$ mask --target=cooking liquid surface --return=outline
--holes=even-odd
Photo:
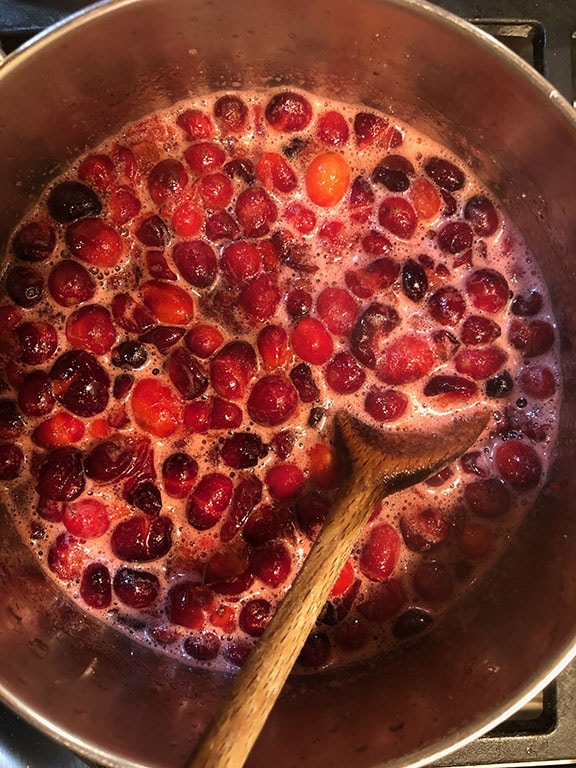
[[[331,444],[331,418],[340,407],[383,429],[434,429],[460,414],[487,406],[494,414],[487,431],[465,457],[429,481],[389,498],[375,512],[300,658],[300,669],[320,668],[370,656],[428,628],[499,557],[545,479],[561,395],[554,322],[542,277],[513,224],[462,161],[414,130],[366,108],[321,100],[308,93],[282,91],[211,96],[144,119],[80,160],[49,188],[13,238],[3,283],[2,322],[3,389],[0,411],[0,465],[6,502],[21,533],[49,575],[82,607],[137,638],[194,663],[228,669],[241,665],[291,583],[338,488],[340,472]]]

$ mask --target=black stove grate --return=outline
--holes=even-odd
[[[576,661],[570,665],[539,695],[493,731],[433,765],[437,768],[447,768],[544,766],[576,764]],[[505,45],[549,80],[571,103],[576,104],[576,0],[469,0],[436,0],[436,4],[470,21]],[[33,728],[0,703],[0,768],[95,768]],[[38,0],[33,4],[12,0],[0,0],[0,47],[8,54],[41,30],[87,5],[84,0]]]

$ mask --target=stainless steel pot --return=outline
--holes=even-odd
[[[551,290],[562,337],[565,391],[557,455],[551,474],[552,479],[502,563],[429,637],[356,673],[321,676],[293,681],[277,706],[250,759],[250,766],[358,768],[423,764],[478,736],[531,696],[560,670],[576,651],[576,532],[575,355],[576,121],[569,105],[546,83],[501,46],[457,19],[414,0],[236,0],[232,6],[224,0],[121,0],[89,9],[6,59],[0,68],[0,201],[0,246],[4,245],[11,228],[48,179],[87,146],[95,144],[131,120],[190,95],[227,87],[258,87],[286,83],[390,111],[453,147],[504,202],[541,264]],[[0,696],[33,724],[86,756],[107,766],[166,768],[180,765],[228,688],[229,681],[159,657],[82,615],[44,578],[5,519],[0,539]]]

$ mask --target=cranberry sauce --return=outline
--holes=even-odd
[[[384,430],[430,429],[466,411],[489,407],[494,417],[476,445],[461,459],[418,486],[390,498],[377,508],[338,580],[299,659],[299,669],[316,669],[373,655],[430,627],[502,552],[546,476],[561,393],[555,324],[543,279],[511,221],[461,160],[419,133],[374,110],[322,100],[297,90],[220,94],[144,118],[85,156],[51,185],[11,237],[0,302],[0,477],[5,499],[23,536],[47,572],[80,606],[134,636],[193,663],[220,668],[240,667],[264,630],[314,540],[337,491],[341,473],[331,441],[331,416],[341,407]]]

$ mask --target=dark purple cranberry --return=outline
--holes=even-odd
[[[51,368],[49,375],[55,385],[56,394],[60,403],[77,416],[88,417],[98,414],[105,410],[109,399],[110,380],[106,372],[93,355],[83,350],[72,350],[60,356]]]
[[[332,646],[329,638],[324,632],[315,632],[308,637],[297,659],[297,663],[303,666],[311,668],[319,668],[325,666],[328,662],[332,653]]]
[[[16,327],[15,332],[19,342],[21,351],[21,360],[28,365],[39,365],[50,359],[56,350],[58,342],[58,335],[55,327],[51,324],[47,322],[39,320],[33,321],[26,321],[20,324]]]
[[[255,184],[256,176],[252,162],[243,158],[239,158],[228,162],[223,167],[224,173],[231,179],[237,178],[249,185]]]
[[[242,631],[253,637],[258,637],[262,635],[271,618],[271,605],[266,599],[253,599],[248,602],[242,607],[239,617],[239,626]]]
[[[47,415],[53,410],[56,400],[50,380],[45,372],[41,370],[35,370],[26,375],[20,385],[18,393],[18,404],[21,411],[28,416],[40,416]]]
[[[311,294],[306,290],[302,288],[293,288],[288,294],[286,298],[286,308],[289,315],[293,318],[299,318],[307,316],[310,313],[313,301]]]
[[[477,195],[470,198],[467,202],[464,208],[464,216],[470,223],[475,233],[482,237],[492,236],[496,231],[499,225],[498,215],[495,207],[491,201],[486,197],[482,195]]]
[[[165,492],[172,498],[184,499],[189,495],[191,491],[198,473],[198,462],[186,453],[182,452],[176,452],[167,457],[162,466],[162,475]]]
[[[475,382],[460,376],[450,375],[438,375],[432,377],[426,384],[424,388],[424,395],[430,397],[444,395],[451,396],[457,398],[468,398],[477,393],[477,386]]]
[[[221,455],[224,462],[228,467],[235,469],[243,469],[255,466],[264,452],[264,446],[261,439],[258,435],[247,432],[238,432],[225,440],[221,448]]]
[[[86,476],[99,483],[111,483],[128,474],[135,464],[136,456],[133,445],[122,436],[118,435],[99,443],[92,448],[85,458],[84,465]]]
[[[126,605],[132,608],[146,608],[153,604],[157,598],[160,591],[160,585],[157,577],[153,574],[145,571],[141,571],[128,568],[121,568],[115,573],[113,583],[114,591],[119,600]]]
[[[41,274],[35,268],[17,265],[12,267],[8,273],[6,281],[6,291],[10,298],[19,306],[25,308],[30,308],[34,306],[43,298],[44,292],[44,280]]]
[[[223,128],[228,131],[237,132],[241,131],[245,126],[248,116],[248,109],[245,103],[240,97],[230,94],[226,94],[215,101],[214,106],[214,115]]]
[[[461,189],[464,186],[465,178],[464,172],[448,160],[437,157],[432,157],[425,163],[424,168],[427,175],[442,189],[451,192]]]
[[[16,233],[12,242],[12,249],[16,257],[21,260],[29,262],[38,262],[47,259],[52,253],[55,247],[56,241],[55,229],[48,222],[30,222],[21,227]]]
[[[313,406],[310,410],[307,422],[307,425],[312,428],[316,428],[322,421],[326,415],[326,409],[318,406]]]
[[[25,423],[19,411],[15,400],[7,398],[0,398],[0,439],[10,439],[19,437],[24,431],[25,427]]]
[[[143,366],[146,362],[148,358],[148,354],[143,344],[133,340],[128,340],[121,343],[111,350],[111,361],[114,366],[121,368],[137,369]]]
[[[123,400],[131,389],[134,383],[134,376],[130,374],[120,374],[114,379],[113,390],[114,399]]]
[[[141,221],[135,233],[138,240],[143,244],[152,248],[162,248],[166,246],[171,238],[166,223],[158,216],[154,215],[146,218]]]
[[[392,631],[394,636],[400,639],[405,639],[420,633],[429,628],[433,621],[433,616],[428,612],[419,608],[411,608],[399,615],[393,624]]]
[[[225,211],[217,211],[208,217],[205,224],[205,231],[207,239],[213,242],[217,242],[223,240],[231,240],[237,235],[239,228],[237,223],[231,215]]]
[[[82,574],[80,586],[80,594],[86,604],[93,608],[98,609],[106,608],[110,605],[112,597],[111,582],[109,571],[105,565],[100,563],[95,562],[89,564],[84,570]]]
[[[360,315],[353,328],[351,335],[350,347],[353,354],[362,364],[369,368],[375,368],[380,344],[401,322],[397,312],[392,306],[379,303],[373,303]]]
[[[12,480],[19,476],[21,470],[24,462],[24,454],[20,447],[10,442],[0,443],[0,480]]]
[[[418,302],[423,299],[428,289],[428,280],[425,269],[418,262],[413,259],[408,259],[404,264],[402,268],[402,288],[405,295],[413,302]]]
[[[536,290],[532,290],[523,294],[515,295],[511,305],[511,310],[514,315],[523,317],[536,315],[542,309],[543,303],[542,295]]]
[[[188,400],[196,398],[203,394],[208,386],[208,379],[204,374],[201,364],[193,354],[183,347],[177,347],[171,352],[167,365],[167,369],[170,379],[184,400]]]
[[[38,471],[36,490],[41,497],[57,501],[70,501],[78,497],[84,491],[85,483],[82,455],[78,449],[70,446],[66,446],[47,453],[41,462]]]
[[[388,155],[381,160],[375,168],[371,177],[373,182],[382,184],[389,190],[393,192],[399,192],[406,191],[410,185],[410,177],[414,175],[414,168],[408,159],[400,155]]]
[[[514,383],[512,377],[508,371],[505,370],[488,379],[485,383],[485,392],[488,397],[495,399],[507,397],[513,389]]]
[[[187,654],[198,661],[210,661],[216,658],[219,652],[221,643],[217,635],[211,631],[194,632],[186,638],[184,642],[184,649]]]
[[[139,336],[139,341],[145,344],[152,344],[162,354],[166,354],[183,336],[187,329],[180,326],[157,326],[149,330]]]
[[[430,296],[428,300],[428,310],[431,316],[434,320],[442,325],[454,326],[458,324],[464,315],[466,308],[466,302],[464,297],[458,289],[449,285],[441,287]]]
[[[465,222],[449,222],[442,227],[438,234],[437,242],[443,252],[453,254],[458,254],[468,250],[472,247],[473,241],[473,233],[470,225]]]
[[[487,344],[493,341],[501,335],[501,328],[495,321],[485,316],[479,315],[469,315],[465,320],[462,326],[461,339],[464,344],[471,345],[478,345]]]
[[[229,663],[235,667],[240,668],[245,664],[253,648],[252,644],[240,640],[236,640],[226,644],[222,650],[222,655]]]
[[[205,288],[210,286],[216,278],[217,272],[217,258],[213,247],[204,240],[191,240],[181,242],[175,245],[172,252],[172,257],[177,268],[184,279],[193,286],[199,288]]]
[[[297,132],[305,129],[312,119],[313,113],[312,107],[309,101],[302,95],[298,93],[289,91],[285,91],[274,95],[268,103],[265,109],[265,117],[268,123],[276,130],[280,132]]]
[[[302,530],[310,539],[314,539],[323,523],[330,508],[330,501],[324,496],[316,491],[311,491],[297,498],[295,505],[295,512],[299,525]]]
[[[65,504],[57,501],[40,497],[38,501],[36,512],[41,518],[50,522],[62,522],[65,510]]]
[[[89,186],[77,181],[64,181],[52,188],[47,199],[48,210],[53,219],[60,223],[69,223],[81,218],[89,216],[98,216],[102,210],[102,205],[96,193]]]
[[[168,552],[172,544],[172,534],[173,524],[171,519],[166,516],[153,517],[149,516],[138,515],[127,520],[118,523],[112,532],[111,541],[112,550],[117,557],[130,562],[145,562],[160,558]]]
[[[233,494],[229,512],[227,518],[221,528],[220,537],[223,542],[231,541],[240,530],[248,518],[253,509],[260,503],[262,495],[262,483],[255,475],[248,475],[242,478],[235,488]]]
[[[152,480],[141,480],[126,493],[126,499],[128,503],[136,507],[150,516],[158,516],[162,508],[162,499],[160,491],[156,485]]]

